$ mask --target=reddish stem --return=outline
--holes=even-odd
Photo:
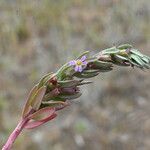
[[[11,134],[8,139],[6,143],[3,147],[2,150],[10,150],[14,142],[21,132],[27,123],[28,123],[29,119],[28,118],[24,118],[22,119],[21,119],[17,126]]]

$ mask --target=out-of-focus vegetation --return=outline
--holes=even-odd
[[[143,51],[141,52],[150,55],[149,49],[150,47],[150,4],[149,0],[59,0],[1,0],[0,3],[0,147],[3,145],[11,131],[15,127],[20,116],[22,106],[25,102],[25,99],[31,87],[39,80],[41,76],[51,71],[56,71],[62,64],[78,55],[81,51],[88,50],[92,50],[96,52],[101,49],[122,43],[130,43]],[[71,106],[62,111],[56,119],[48,124],[31,131],[25,131],[18,139],[15,144],[13,149],[18,150],[47,150],[51,149],[56,150],[79,150],[83,149],[90,150],[148,150],[150,146],[150,81],[149,72],[143,72],[137,69],[121,69],[117,68],[111,73],[102,74],[98,77],[94,79],[95,83],[89,86],[85,86],[83,91],[84,95]]]

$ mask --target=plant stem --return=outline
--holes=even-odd
[[[28,123],[29,119],[28,118],[24,118],[22,119],[21,119],[17,126],[11,134],[8,139],[6,143],[3,147],[2,150],[10,150],[14,142],[21,132],[26,124]]]

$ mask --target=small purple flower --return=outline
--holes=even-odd
[[[82,72],[83,70],[86,66],[87,65],[86,56],[85,55],[81,57],[83,58],[77,60],[73,60],[69,62],[70,67],[71,66],[74,66],[74,70],[77,72]]]

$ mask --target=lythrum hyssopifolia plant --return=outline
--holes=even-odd
[[[45,75],[41,79],[32,89],[29,94],[23,109],[21,117],[19,122],[17,126],[9,137],[6,143],[1,150],[10,150],[14,142],[23,129],[32,129],[37,127],[53,119],[57,116],[57,112],[62,109],[71,104],[71,100],[81,97],[80,87],[85,84],[90,84],[91,82],[86,80],[86,79],[94,77],[98,75],[99,73],[112,71],[114,65],[117,65],[121,67],[137,67],[143,70],[150,68],[150,57],[143,54],[136,49],[134,49],[131,45],[125,44],[124,45],[116,46],[101,51],[93,56],[90,56],[88,50],[75,59],[65,64],[55,73],[50,73]]]

